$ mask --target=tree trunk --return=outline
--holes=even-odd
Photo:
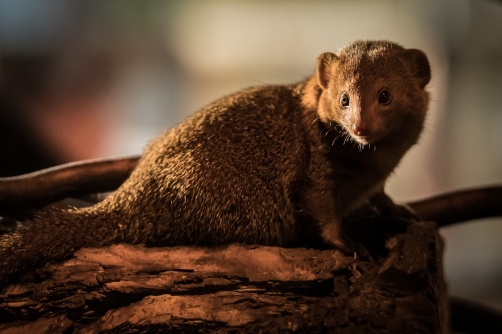
[[[447,298],[442,269],[442,242],[434,222],[412,222],[398,230],[381,217],[364,215],[346,220],[347,231],[368,246],[376,263],[365,262],[344,255],[336,250],[237,245],[205,248],[192,246],[153,248],[120,244],[104,248],[82,249],[75,253],[75,257],[61,264],[52,264],[25,275],[4,290],[0,296],[0,332],[5,333],[125,333],[152,332],[175,333],[330,333],[439,333],[448,332]]]

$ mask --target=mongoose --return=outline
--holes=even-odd
[[[202,109],[176,127],[162,134],[148,145],[132,175],[112,194],[103,201],[91,207],[66,211],[45,209],[15,232],[2,235],[0,242],[0,284],[4,285],[15,275],[51,260],[60,260],[70,257],[78,248],[102,246],[120,242],[161,246],[187,244],[210,245],[234,242],[282,246],[302,245],[309,236],[317,236],[319,243],[368,258],[365,248],[345,237],[341,227],[341,216],[367,199],[385,211],[394,212],[395,205],[383,192],[385,181],[411,146],[417,142],[423,129],[429,99],[425,87],[430,79],[430,68],[426,55],[418,49],[407,49],[389,41],[357,41],[334,53],[327,52],[318,56],[315,75],[296,84],[253,87],[222,98]]]

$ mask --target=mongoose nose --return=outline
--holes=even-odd
[[[361,125],[353,125],[353,129],[354,133],[358,136],[363,136],[361,137],[367,136],[370,134],[370,130],[368,128]]]

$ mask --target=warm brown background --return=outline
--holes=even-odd
[[[19,144],[19,140],[1,140],[0,147],[15,148],[27,155],[11,170],[24,172],[26,168],[81,159],[138,153],[148,140],[164,129],[173,126],[201,106],[222,95],[250,85],[294,82],[312,73],[316,56],[325,51],[332,51],[355,39],[388,39],[427,51],[433,70],[431,110],[422,142],[407,156],[389,184],[388,191],[399,201],[412,200],[454,189],[502,183],[502,2],[474,0],[356,1],[122,1],[6,0],[0,2],[0,92],[3,105],[0,116],[7,117],[9,110],[24,123],[21,127],[38,147],[32,152]],[[442,230],[446,243],[446,272],[451,294],[479,301],[502,309],[502,219],[491,219]],[[9,134],[10,126],[0,118],[0,132]],[[0,159],[2,166],[15,161],[5,153]]]

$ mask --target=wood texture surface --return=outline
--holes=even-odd
[[[375,263],[365,262],[344,255],[336,250],[323,250],[241,245],[205,248],[191,246],[154,248],[121,244],[105,248],[79,250],[73,258],[61,264],[52,264],[27,274],[0,293],[0,332],[5,333],[141,333],[153,332],[176,333],[443,333],[447,328],[446,290],[442,270],[442,243],[435,224],[430,222],[413,222],[400,231],[384,228],[390,224],[380,217],[355,217],[346,223],[361,234],[358,240],[364,240],[375,258]]]

